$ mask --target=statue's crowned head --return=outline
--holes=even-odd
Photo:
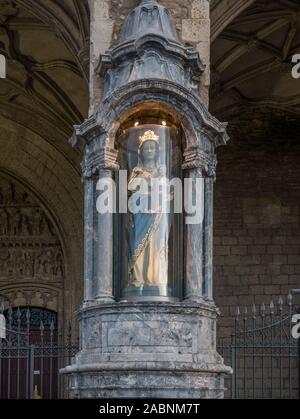
[[[154,131],[149,130],[145,132],[144,135],[139,137],[139,145],[140,149],[147,141],[152,141],[156,143],[159,147],[159,136],[154,133]]]
[[[160,139],[158,135],[156,135],[154,131],[148,130],[143,135],[139,137],[139,157],[142,164],[143,164],[147,161],[153,161],[155,160],[157,162],[159,158],[160,144]]]

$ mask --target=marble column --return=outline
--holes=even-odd
[[[183,167],[191,181],[191,186],[186,197],[189,201],[194,200],[193,205],[197,204],[197,212],[198,216],[196,222],[191,224],[186,223],[185,230],[185,259],[186,263],[185,278],[185,292],[184,296],[185,300],[193,302],[201,302],[205,300],[213,302],[213,185],[215,177],[216,161],[215,155],[203,150],[198,146],[186,150],[184,154],[185,161]]]
[[[85,201],[84,214],[85,224],[84,235],[85,233],[84,242],[84,252],[85,256],[84,261],[84,302],[87,303],[93,299],[93,271],[94,249],[94,200],[94,188],[95,180],[94,176],[91,171],[85,171],[83,176],[84,182],[84,193]]]
[[[115,171],[119,169],[117,162],[117,151],[102,145],[101,135],[92,125],[92,129],[87,130],[84,134],[80,136],[81,141],[85,141],[84,150],[83,175],[85,193],[85,247],[84,270],[84,305],[95,305],[105,303],[110,303],[114,301],[113,278],[113,224],[114,214],[110,211],[104,213],[97,211],[97,198],[102,193],[98,189],[99,181],[109,182],[112,183]]]
[[[208,300],[213,301],[213,192],[214,178],[210,177],[205,178],[204,193],[204,199],[205,203],[204,216],[204,266],[203,289],[203,293],[204,297]]]
[[[114,301],[113,280],[113,214],[109,212],[104,214],[98,213],[95,208],[96,213],[95,228],[96,233],[94,243],[94,248],[95,258],[94,262],[95,266],[95,273],[93,287],[93,292],[95,300],[99,303],[108,303]],[[112,169],[99,169],[99,180],[112,181],[114,174]]]
[[[185,258],[186,262],[185,271],[185,288],[184,299],[193,302],[201,302],[203,299],[203,292],[202,288],[204,271],[203,269],[204,253],[203,217],[204,213],[204,180],[202,170],[196,167],[188,171],[188,175],[190,180],[190,185],[189,189],[185,195],[185,197],[189,202],[194,201],[193,205],[197,202],[197,218],[190,224],[187,223],[185,227]]]

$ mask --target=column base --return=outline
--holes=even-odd
[[[186,398],[197,399],[224,398],[224,377],[231,372],[231,368],[225,367],[223,360],[216,351],[216,327],[217,309],[213,304],[205,303],[200,304],[183,302],[178,303],[138,302],[123,302],[98,306],[82,308],[80,324],[82,348],[73,361],[72,365],[65,368],[62,373],[70,375],[70,398]]]
[[[72,399],[107,399],[131,398],[138,399],[222,399],[224,396],[224,375],[219,373],[160,371],[123,371],[119,370],[111,371],[96,370],[96,365],[91,372],[79,372],[71,374],[70,378],[69,397]]]

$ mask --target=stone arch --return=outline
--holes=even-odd
[[[66,271],[65,262],[65,256],[62,241],[59,234],[59,230],[49,212],[32,192],[18,181],[4,173],[0,173],[0,297],[6,306],[16,307],[21,306],[40,306],[58,312],[61,318],[63,317],[63,307],[65,275]]]
[[[200,139],[200,134],[205,136],[210,139],[212,144],[218,145],[227,143],[228,138],[226,132],[227,124],[221,123],[209,113],[198,96],[173,82],[157,80],[144,81],[136,81],[114,91],[113,96],[107,98],[97,116],[97,122],[101,125],[108,135],[107,142],[109,147],[114,148],[116,133],[123,121],[138,109],[144,107],[156,105],[177,115],[186,135],[187,147],[194,147]],[[148,94],[146,99],[145,91],[149,90],[154,94]]]
[[[0,162],[1,172],[22,185],[36,197],[41,204],[44,210],[55,226],[63,248],[66,266],[64,290],[65,299],[64,316],[69,319],[75,318],[75,313],[81,300],[82,285],[83,223],[83,213],[82,209],[83,203],[79,163],[71,157],[74,152],[70,147],[69,157],[53,144],[51,144],[35,133],[13,122],[0,118],[3,127],[0,134]],[[78,161],[80,157],[78,152]]]
[[[24,285],[23,283],[22,287],[18,287],[17,285],[4,287],[1,287],[0,294],[0,300],[3,302],[5,311],[10,307],[14,308],[21,307],[39,307],[45,309],[50,310],[57,313],[59,318],[63,318],[63,308],[61,303],[63,299],[62,291],[50,286],[39,286],[38,291],[35,285]]]

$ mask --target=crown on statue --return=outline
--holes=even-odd
[[[154,131],[149,130],[145,132],[144,135],[139,137],[140,147],[146,142],[149,141],[153,141],[159,144],[159,136],[154,133]]]

